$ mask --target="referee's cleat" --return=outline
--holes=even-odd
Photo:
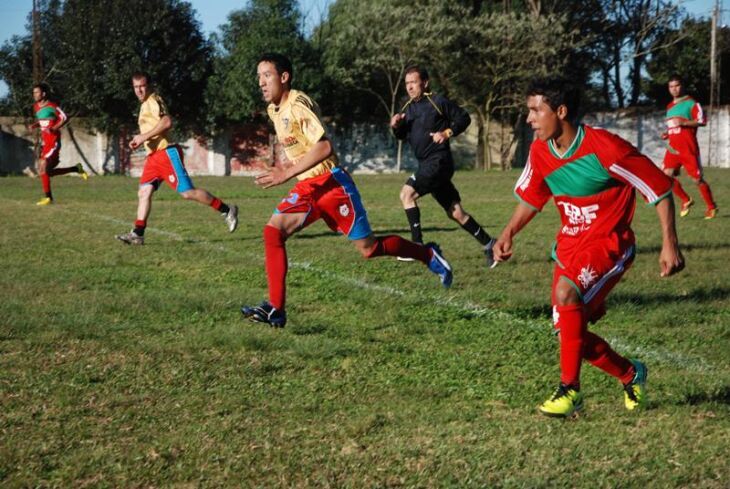
[[[87,181],[89,177],[88,173],[84,170],[82,165],[81,163],[77,163],[76,167],[78,175],[85,181]]]
[[[144,237],[137,234],[132,230],[130,232],[115,236],[116,239],[121,241],[126,244],[131,245],[144,245]]]
[[[38,206],[45,206],[53,204],[53,199],[49,197],[44,197],[35,204]]]
[[[647,404],[646,382],[648,370],[645,364],[637,360],[634,359],[630,361],[634,365],[635,373],[634,377],[629,383],[624,385],[624,397],[626,410],[634,410],[638,408],[642,408]]]
[[[691,197],[688,201],[682,203],[680,211],[680,217],[686,217],[690,212],[690,208],[694,205],[694,201]]]
[[[486,259],[486,263],[487,267],[491,269],[496,267],[499,262],[495,261],[494,257],[493,248],[497,240],[493,238],[484,246],[484,252]]]
[[[583,407],[583,397],[581,393],[573,387],[565,385],[561,383],[552,396],[539,407],[539,411],[546,416],[555,417],[568,417]]]
[[[244,306],[240,309],[243,316],[253,322],[268,324],[272,327],[277,328],[283,328],[286,324],[286,315],[285,311],[277,309],[268,302],[264,301],[260,305],[254,306]]]
[[[436,243],[429,243],[425,245],[431,250],[431,258],[428,264],[429,270],[438,275],[439,275],[441,283],[444,288],[448,288],[452,285],[453,279],[453,275],[451,267],[444,257],[442,256],[440,248]]]
[[[224,218],[227,225],[230,233],[233,233],[236,229],[238,225],[238,207],[235,205],[230,205],[228,212],[224,214]]]

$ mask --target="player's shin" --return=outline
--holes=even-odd
[[[265,248],[265,255],[266,271],[269,290],[269,298],[271,305],[280,310],[284,310],[285,306],[286,286],[286,276],[288,269],[288,263],[285,245],[286,239],[280,230],[270,225],[264,227],[263,233]]]
[[[566,386],[570,386],[577,390],[580,390],[580,372],[586,329],[586,324],[583,303],[578,304],[560,305],[554,306],[554,323],[559,332],[560,348],[561,383]]]

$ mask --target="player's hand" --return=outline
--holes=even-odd
[[[444,131],[440,131],[440,132],[429,133],[432,138],[433,142],[437,144],[441,144],[445,142],[448,138]]]
[[[402,113],[398,113],[394,115],[393,116],[390,121],[390,127],[394,129],[401,125],[406,116]]]
[[[660,272],[661,277],[667,277],[683,270],[685,265],[683,256],[677,244],[670,244],[664,243],[659,258],[659,262],[661,273]]]
[[[255,177],[255,184],[266,189],[286,182],[291,178],[288,174],[286,169],[285,169],[280,166],[273,166]]]
[[[666,132],[662,132],[660,136],[662,140],[667,140],[669,137],[668,133]]]
[[[143,135],[137,135],[129,142],[129,147],[133,150],[137,149],[139,146],[143,144],[145,140],[142,136]]]
[[[502,262],[507,260],[511,258],[512,254],[512,249],[513,243],[511,237],[503,235],[499,237],[497,241],[493,247],[493,253],[495,262]]]

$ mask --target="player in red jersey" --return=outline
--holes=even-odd
[[[655,205],[662,229],[663,243],[659,258],[661,276],[668,276],[683,269],[684,261],[679,248],[674,219],[674,207],[671,195],[672,181],[628,142],[609,132],[572,122],[578,106],[578,94],[559,78],[533,82],[527,97],[528,121],[536,135],[525,168],[515,187],[515,193],[520,201],[494,247],[495,260],[504,261],[512,257],[514,236],[527,225],[552,196],[561,216],[562,225],[553,251],[554,267],[552,297],[554,326],[559,334],[561,378],[558,390],[539,407],[542,413],[551,416],[565,417],[582,407],[583,397],[580,391],[580,367],[583,359],[620,380],[624,386],[626,408],[632,410],[646,403],[645,385],[647,370],[642,362],[629,360],[612,350],[606,341],[587,329],[587,325],[600,319],[605,313],[605,298],[632,263],[635,255],[635,238],[631,226],[635,205],[635,188],[649,204]]]
[[[385,255],[407,257],[421,261],[440,277],[442,285],[449,287],[452,281],[451,269],[435,244],[423,245],[411,242],[394,235],[375,237],[372,232],[358,190],[349,174],[340,166],[332,145],[317,114],[316,105],[305,93],[291,88],[293,69],[290,60],[281,54],[271,53],[262,56],[257,66],[258,83],[265,101],[269,103],[267,111],[287,157],[293,164],[287,167],[274,166],[256,177],[256,184],[265,188],[276,186],[296,177],[298,182],[280,203],[264,228],[265,261],[269,290],[269,300],[257,306],[244,306],[241,310],[244,317],[275,327],[283,327],[286,323],[285,303],[286,291],[287,257],[285,243],[290,236],[321,218],[333,230],[345,234],[366,259]]]
[[[664,172],[674,178],[673,191],[682,202],[680,216],[684,217],[689,214],[690,207],[695,203],[684,190],[677,178],[681,167],[684,167],[689,177],[695,181],[706,204],[705,219],[712,219],[716,216],[718,209],[709,186],[703,177],[699,146],[697,140],[697,128],[706,126],[706,118],[701,105],[688,95],[684,94],[682,80],[679,75],[673,75],[668,82],[668,89],[674,100],[667,105],[666,119],[667,131],[662,134],[662,139],[667,140],[667,148],[664,159]]]
[[[59,163],[59,155],[61,147],[61,135],[60,130],[68,121],[66,114],[62,111],[59,105],[49,99],[50,91],[48,86],[44,83],[40,83],[33,86],[33,95],[34,101],[33,110],[36,121],[31,127],[40,127],[42,144],[38,167],[45,197],[38,201],[36,205],[48,205],[53,203],[53,199],[49,177],[71,173],[78,173],[84,180],[88,180],[88,175],[83,169],[80,163],[72,167],[56,168]]]

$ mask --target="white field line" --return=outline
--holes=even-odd
[[[350,277],[317,267],[310,262],[289,261],[290,268],[310,271],[353,287],[373,291],[392,296],[402,297],[414,302],[419,302],[427,299],[441,306],[455,308],[479,317],[515,324],[548,334],[552,332],[551,322],[522,319],[507,312],[493,309],[483,305],[461,301],[452,296],[437,296],[425,297],[421,294],[416,295],[394,287],[372,284],[354,277]],[[660,348],[651,349],[632,345],[617,337],[605,336],[606,340],[615,348],[628,355],[635,355],[644,359],[675,366],[697,372],[713,371],[717,369],[701,357],[687,355]],[[183,235],[148,226],[147,231],[179,241],[191,241],[213,250],[229,253],[259,261],[263,261],[262,255],[246,251],[233,250],[225,246],[196,238],[187,238]],[[129,226],[130,221],[96,213],[82,212],[83,214],[120,225]],[[438,286],[434,279],[434,287]]]

